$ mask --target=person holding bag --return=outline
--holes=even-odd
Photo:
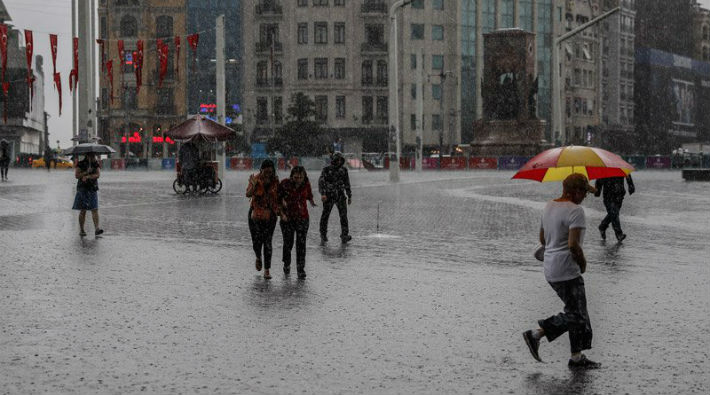
[[[245,196],[251,199],[248,220],[254,251],[256,255],[255,267],[257,271],[261,271],[263,263],[265,280],[271,279],[270,271],[272,252],[272,239],[277,219],[281,212],[278,202],[278,191],[279,181],[272,161],[267,159],[262,162],[259,173],[250,176]],[[262,249],[263,251],[263,262],[262,260]]]
[[[283,252],[284,274],[290,274],[291,254],[294,243],[294,235],[296,242],[296,251],[298,279],[306,278],[305,268],[306,242],[309,225],[308,201],[312,207],[316,206],[311,186],[305,168],[301,166],[295,166],[291,171],[290,178],[284,179],[279,186],[279,200],[282,204],[282,212],[286,214],[281,218],[280,225],[284,241]]]

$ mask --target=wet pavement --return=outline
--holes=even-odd
[[[510,180],[511,171],[402,173],[402,184],[389,184],[387,172],[351,172],[353,203],[349,210],[353,241],[345,246],[338,241],[337,215],[330,215],[330,242],[321,246],[317,232],[320,207],[311,210],[305,282],[282,274],[280,229],[274,235],[273,280],[266,281],[255,270],[246,219],[248,203],[244,196],[248,172],[228,172],[223,192],[215,196],[177,196],[172,190],[173,172],[104,172],[100,181],[100,211],[104,237],[79,239],[76,212],[72,211],[74,183],[71,171],[10,170],[10,182],[0,185],[0,393],[447,393],[613,394],[626,393],[707,393],[710,389],[710,242],[710,184],[683,182],[679,171],[635,172],[636,193],[624,201],[621,223],[629,237],[623,244],[601,241],[595,228],[605,213],[601,199],[590,197],[583,203],[590,228],[584,245],[589,267],[585,278],[595,346],[587,355],[603,363],[603,369],[575,374],[566,368],[569,344],[566,337],[541,345],[542,364],[532,360],[520,334],[541,319],[562,310],[561,302],[545,282],[540,264],[532,258],[544,201],[558,196],[560,185]],[[94,233],[89,217],[86,231]],[[310,172],[314,184],[319,172]]]

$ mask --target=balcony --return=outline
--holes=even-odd
[[[258,78],[256,82],[257,87],[271,87],[269,86],[282,87],[283,85],[283,79],[279,77],[273,79],[273,84],[272,86],[272,81],[270,79]]]
[[[385,2],[381,1],[366,1],[361,7],[361,12],[364,14],[374,14],[372,13],[387,14],[387,6]]]
[[[276,16],[280,17],[283,16],[283,9],[281,5],[274,1],[265,1],[255,6],[255,14],[259,16]]]
[[[255,49],[257,53],[266,52],[267,52],[271,51],[272,45],[272,43],[266,42],[256,42],[255,45]],[[281,42],[274,42],[273,44],[274,52],[277,53],[281,53],[283,50],[283,46]]]
[[[381,42],[379,43],[362,43],[361,46],[361,52],[366,53],[385,53],[385,55],[388,51],[388,47],[387,43],[383,43]]]

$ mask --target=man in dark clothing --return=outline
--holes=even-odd
[[[8,168],[10,161],[10,148],[8,143],[4,140],[0,142],[0,174],[3,181],[7,181]]]
[[[179,161],[181,165],[181,170],[183,173],[183,177],[188,188],[191,184],[195,183],[197,169],[199,158],[199,150],[195,144],[192,141],[188,141],[181,146],[178,156]]]
[[[331,164],[323,169],[319,179],[318,187],[323,203],[323,210],[320,222],[320,227],[321,241],[327,242],[327,230],[329,215],[334,205],[338,207],[341,227],[341,239],[344,244],[353,238],[349,235],[347,212],[347,205],[351,204],[351,190],[348,172],[344,166],[345,160],[341,153],[335,152],[332,157]]]
[[[624,177],[617,177],[598,179],[596,185],[597,192],[595,194],[598,198],[603,192],[603,201],[607,211],[607,215],[602,221],[598,228],[600,232],[602,239],[606,240],[606,231],[610,223],[615,231],[616,238],[619,242],[623,241],[626,237],[621,228],[619,217],[620,211],[626,191],[624,185],[624,178],[627,181],[629,196],[635,192],[635,187],[631,175]]]

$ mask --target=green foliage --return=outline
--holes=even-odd
[[[287,110],[288,115],[287,120],[283,127],[277,130],[274,137],[268,141],[268,150],[272,152],[278,151],[287,156],[318,156],[326,153],[327,143],[327,139],[321,126],[315,119],[315,103],[306,95],[299,92],[292,96],[290,105]]]

